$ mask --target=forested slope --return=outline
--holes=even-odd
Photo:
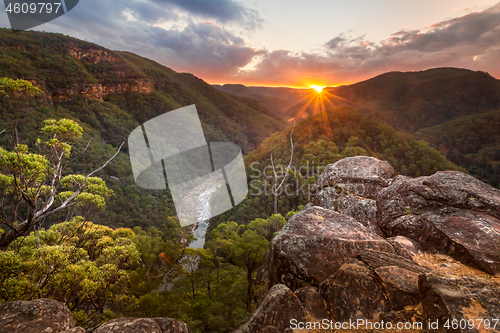
[[[467,116],[456,119],[437,126],[424,129],[416,133],[419,136],[430,142],[453,162],[465,168],[474,176],[498,188],[500,187],[500,110],[495,110],[485,113]]]
[[[0,137],[0,144],[5,147],[12,148],[12,139],[8,134],[16,117],[18,134],[24,143],[33,146],[44,120],[50,118],[69,118],[77,121],[84,129],[84,138],[75,143],[75,152],[82,151],[91,137],[91,142],[85,154],[76,159],[68,172],[87,172],[103,163],[116,149],[132,130],[144,122],[156,116],[183,106],[196,104],[202,123],[207,141],[229,141],[238,144],[245,153],[257,147],[266,137],[284,127],[282,119],[257,101],[227,94],[217,90],[192,74],[176,72],[155,62],[130,53],[111,51],[97,45],[58,34],[35,32],[23,32],[0,29],[0,77],[29,80],[43,91],[43,96],[37,99],[30,108],[18,110],[19,114],[12,114],[6,100],[0,101],[0,125],[8,131]],[[168,192],[141,190],[134,183],[125,145],[122,153],[100,174],[115,192],[115,196],[110,200],[105,214],[97,222],[112,226],[159,225],[168,215],[175,215]]]

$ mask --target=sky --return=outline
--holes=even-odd
[[[81,0],[70,13],[33,30],[62,33],[101,45],[114,50],[129,51],[154,60],[177,71],[192,73],[210,83],[241,83],[245,85],[307,87],[312,84],[323,86],[334,86],[358,82],[389,71],[417,71],[437,67],[457,67],[488,72],[500,79],[500,2],[484,0],[426,0],[412,1],[390,0],[310,0],[304,1],[286,0]],[[0,27],[10,27],[6,12],[0,5]]]

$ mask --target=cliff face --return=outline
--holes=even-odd
[[[65,101],[74,97],[81,97],[87,100],[97,100],[102,102],[104,96],[114,94],[122,94],[132,92],[143,94],[148,94],[154,92],[154,85],[145,78],[137,71],[123,68],[122,59],[113,52],[99,47],[92,48],[92,47],[83,48],[76,44],[71,44],[67,46],[67,54],[71,57],[83,62],[92,64],[95,67],[112,69],[106,74],[115,78],[115,82],[109,81],[102,78],[98,79],[99,83],[87,82],[81,82],[75,83],[70,87],[47,92],[49,99],[55,102]],[[44,85],[44,81],[38,84]]]
[[[355,328],[358,332],[370,327],[366,322],[396,324],[403,322],[422,323],[422,329],[407,328],[399,331],[483,332],[500,332],[500,325],[481,326],[481,319],[500,317],[500,191],[462,172],[439,172],[431,176],[414,178],[399,176],[392,178],[392,169],[388,163],[369,157],[353,157],[344,159],[328,166],[313,188],[316,193],[315,201],[293,217],[273,239],[257,280],[268,282],[269,292],[261,306],[248,322],[235,332],[292,332],[295,325],[292,319],[307,323],[325,320],[339,323],[359,320],[365,324]],[[276,301],[278,296],[287,301],[287,307],[299,308],[300,318],[295,318]],[[452,324],[462,322],[462,327]]]

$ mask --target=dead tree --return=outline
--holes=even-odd
[[[278,199],[280,191],[286,180],[288,176],[288,172],[292,164],[293,160],[294,150],[293,137],[293,133],[295,126],[295,122],[290,133],[290,141],[291,147],[290,160],[288,165],[283,175],[281,175],[283,178],[279,184],[279,178],[277,174],[274,162],[272,152],[270,157],[274,175],[274,183],[272,189],[273,194],[274,198],[274,214],[278,214]]]

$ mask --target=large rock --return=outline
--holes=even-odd
[[[343,264],[336,273],[320,285],[320,291],[326,301],[328,309],[329,309],[336,321],[348,321],[351,319],[366,319],[378,321],[380,314],[389,310],[390,308],[383,291],[377,284],[375,275],[363,263],[354,261]]]
[[[334,273],[346,262],[351,258],[355,258],[361,253],[369,249],[384,252],[394,252],[393,247],[381,237],[373,233],[360,223],[348,216],[330,210],[315,206],[300,212],[291,218],[281,231],[271,241],[269,256],[269,275],[270,285],[282,283],[295,290],[311,282],[317,285]]]
[[[353,195],[348,195],[346,196],[340,197],[337,201],[338,212],[352,217],[357,221],[362,224],[372,232],[377,234],[381,236],[384,236],[377,222],[377,209],[376,200],[368,199],[361,198]]]
[[[400,311],[409,305],[414,305],[419,303],[419,287],[418,283],[419,279],[419,274],[397,266],[388,266],[375,269],[375,273],[382,285],[391,308],[396,311]]]
[[[377,207],[376,200],[363,198],[355,195],[347,194],[338,194],[334,188],[329,187],[322,190],[316,195],[313,203],[314,205],[329,209],[352,217],[376,234],[383,236],[383,234],[377,222]]]
[[[311,286],[306,286],[295,291],[295,293],[308,313],[317,321],[320,321],[324,319],[329,319],[330,315],[326,309],[326,305],[324,300],[321,295],[317,289]]]
[[[390,236],[404,236],[415,240],[427,251],[443,252],[450,255],[466,264],[476,266],[491,274],[500,274],[500,191],[470,176],[460,172],[439,172],[431,176],[412,179],[405,177],[396,177],[390,186],[380,191],[377,200],[377,210],[378,222],[384,233]]]
[[[95,330],[94,333],[189,333],[189,331],[186,324],[170,318],[120,318],[109,321]]]
[[[500,332],[500,324],[498,320],[500,317],[500,285],[487,279],[474,277],[448,278],[433,274],[421,275],[419,282],[420,292],[422,296],[422,302],[426,319],[432,321],[439,320],[439,329],[443,332]],[[485,326],[486,318],[489,322],[488,327]],[[474,326],[469,327],[469,323],[473,323]],[[450,327],[445,327],[447,321]],[[454,323],[458,324],[454,328]]]
[[[244,325],[237,329],[234,333],[252,333],[256,332],[269,333],[292,333],[292,329],[290,329],[292,319],[295,319],[299,322],[306,322],[309,317],[308,313],[302,305],[299,299],[289,288],[284,285],[274,285],[269,291],[264,300],[248,321]]]
[[[372,157],[361,156],[357,156],[343,159],[327,166],[325,170],[320,176],[315,184],[312,186],[311,191],[314,194],[326,187],[333,187],[337,192],[347,194],[354,194],[365,198],[376,199],[377,192],[381,189],[389,185],[394,170],[390,164]]]
[[[46,299],[38,299],[30,301],[19,301],[4,303],[0,304],[0,332],[19,333],[29,333],[38,332],[59,333],[74,328],[75,322],[71,311],[63,304],[54,300]]]

